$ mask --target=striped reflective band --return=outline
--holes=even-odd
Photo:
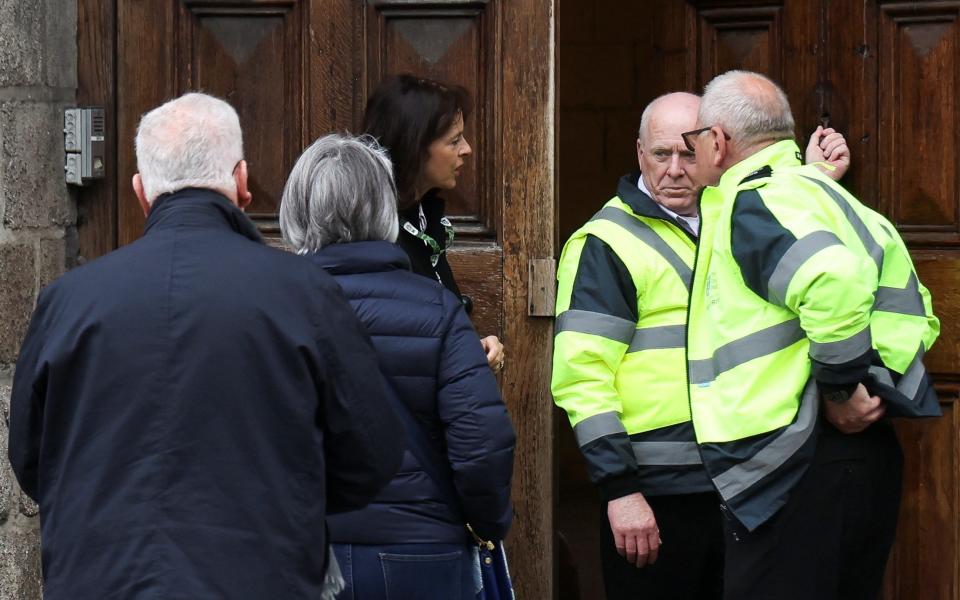
[[[633,442],[632,446],[638,465],[645,466],[671,466],[694,465],[703,464],[696,442]]]
[[[636,330],[635,334],[629,346],[628,353],[654,349],[685,348],[686,328],[684,325],[673,325],[671,326],[664,326],[644,328]]]
[[[873,310],[922,317],[926,317],[926,310],[919,289],[919,283],[915,273],[911,273],[906,288],[896,288],[881,286],[877,289]]]
[[[789,285],[797,272],[810,258],[825,248],[843,244],[835,234],[825,231],[817,231],[807,235],[793,243],[777,264],[768,281],[768,301],[781,307],[785,306],[785,301]]]
[[[614,223],[624,228],[634,236],[653,249],[665,259],[675,270],[689,292],[692,278],[692,270],[680,257],[650,226],[620,209],[608,206],[600,210],[591,220],[606,220]]]
[[[582,447],[602,437],[617,434],[626,434],[626,431],[616,412],[607,412],[591,416],[577,423],[574,427],[574,431],[579,446]]]
[[[875,240],[860,217],[846,199],[826,183],[812,177],[802,176],[806,179],[815,183],[825,191],[836,203],[841,209],[855,231],[868,253],[876,264],[878,275],[882,273],[883,261],[884,254],[883,250]]]
[[[897,390],[903,394],[908,398],[914,399],[919,391],[922,382],[926,373],[925,367],[922,362],[925,351],[923,344],[921,343],[919,349],[897,385]]]
[[[871,347],[871,337],[870,328],[866,327],[859,333],[841,341],[822,343],[810,341],[809,357],[821,363],[830,364],[841,364],[852,361],[866,353]]]
[[[726,344],[715,351],[712,358],[689,361],[690,384],[709,383],[719,375],[751,360],[772,354],[790,346],[804,338],[805,334],[800,325],[799,319],[795,318],[756,332]]]
[[[926,373],[925,367],[922,361],[924,354],[924,348],[921,343],[920,349],[914,357],[901,378],[898,384],[894,384],[890,371],[885,367],[874,365],[869,368],[869,373],[874,376],[878,383],[882,384],[895,389],[909,399],[915,400]]]
[[[636,329],[636,322],[596,312],[579,310],[567,310],[557,317],[555,325],[555,334],[567,331],[596,335],[628,345],[634,337]]]
[[[749,459],[731,468],[714,478],[714,482],[725,501],[736,496],[747,490],[778,469],[800,449],[815,429],[819,405],[816,383],[811,379],[807,384],[802,395],[796,420],[784,429],[769,443]]]

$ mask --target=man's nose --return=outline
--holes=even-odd
[[[673,152],[671,156],[667,172],[670,177],[675,178],[681,177],[684,173],[683,166],[678,152]]]

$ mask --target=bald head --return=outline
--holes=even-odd
[[[731,138],[731,144],[741,151],[762,143],[770,143],[794,137],[794,121],[786,95],[772,80],[760,74],[746,71],[730,71],[716,77],[706,86],[701,102],[698,121],[704,126],[720,126]]]
[[[697,117],[700,105],[700,98],[693,94],[685,92],[675,92],[660,96],[649,103],[642,113],[638,136],[641,144],[646,144],[646,137],[650,130],[652,122],[664,126],[668,129],[675,129],[672,124],[679,123],[682,127],[690,123],[690,127],[680,130],[681,133],[692,129]]]
[[[638,159],[644,184],[654,200],[666,208],[683,215],[696,215],[697,189],[693,182],[693,172],[696,167],[695,155],[685,147],[681,134],[695,127],[700,98],[692,94],[681,92],[663,95],[651,102],[643,111],[637,144]]]
[[[242,136],[238,116],[234,109],[223,100],[202,93],[190,93],[166,103],[145,114],[140,121],[135,142],[138,168],[144,194],[148,202],[152,203],[158,196],[190,187],[195,187],[216,190],[236,201],[237,188],[233,171],[243,157]]]

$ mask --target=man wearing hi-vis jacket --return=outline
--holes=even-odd
[[[722,596],[723,536],[719,500],[700,459],[690,421],[683,334],[699,223],[694,153],[685,147],[681,134],[695,126],[700,99],[691,93],[672,93],[656,98],[643,112],[636,145],[641,172],[621,178],[616,196],[566,242],[558,273],[559,286],[552,390],[558,405],[568,413],[591,477],[605,502],[601,518],[601,555],[607,599],[675,599],[718,600]],[[831,130],[816,130],[807,149],[807,161],[825,161],[832,177],[840,178],[850,163],[844,137]]]
[[[906,248],[892,224],[812,167],[803,167],[793,137],[794,124],[786,96],[771,80],[755,73],[732,71],[715,78],[705,89],[696,128],[683,134],[688,149],[696,151],[699,183],[706,185],[699,204],[703,227],[694,270],[687,334],[688,373],[692,419],[703,463],[723,501],[726,556],[725,599],[838,600],[877,598],[895,529],[900,496],[902,459],[895,435],[883,415],[928,416],[939,415],[939,406],[921,359],[940,331],[927,290],[920,284]]]

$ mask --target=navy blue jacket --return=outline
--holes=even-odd
[[[328,271],[339,283],[371,337],[386,376],[435,444],[440,455],[448,458],[463,514],[482,538],[503,539],[512,517],[509,500],[515,438],[513,429],[477,336],[457,297],[435,281],[410,272],[409,260],[401,248],[387,242],[358,242],[328,246],[308,258]],[[332,516],[329,521],[332,542],[365,544],[430,543],[460,543],[467,539],[462,520],[456,519],[435,485],[408,450],[399,472],[376,500],[362,510]]]
[[[40,506],[46,600],[318,598],[326,563],[325,517],[329,511],[355,509],[369,502],[397,471],[401,447],[395,432],[400,424],[383,399],[384,385],[368,338],[333,280],[302,258],[263,245],[252,223],[229,201],[215,192],[191,189],[158,199],[147,220],[145,235],[136,242],[66,274],[42,292],[17,364],[11,403],[9,457],[21,486]]]

